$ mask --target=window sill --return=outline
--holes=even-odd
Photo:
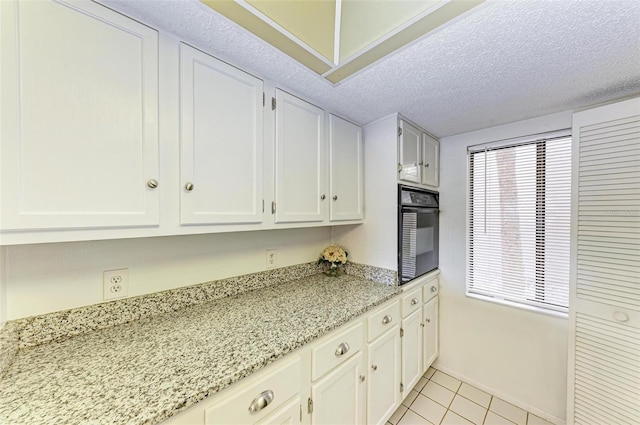
[[[542,314],[554,317],[568,319],[568,312],[564,312],[547,309],[542,308],[500,299],[467,292],[465,294],[468,298],[472,298],[480,300],[494,303],[514,308],[521,310],[524,310],[539,314]]]

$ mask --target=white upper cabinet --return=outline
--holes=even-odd
[[[327,146],[325,135],[324,111],[309,103],[278,89],[276,93],[275,193],[276,204],[275,223],[298,222],[320,222],[325,219],[327,198],[326,186],[327,172]]]
[[[263,81],[185,44],[180,44],[180,131],[181,173],[180,224],[258,223],[262,221],[263,135]]]
[[[156,31],[92,2],[27,1],[23,2],[2,2],[1,77],[1,156],[2,230],[151,226],[159,224],[159,194],[155,186],[166,183],[158,180],[159,163],[158,142],[158,35]]]
[[[399,128],[398,157],[399,179],[410,182],[421,183],[421,164],[420,166],[421,156],[422,131],[404,120],[400,120]]]
[[[362,129],[358,126],[331,114],[329,118],[330,135],[329,139],[330,149],[330,221],[353,220],[363,220],[363,152]]]
[[[422,141],[422,158],[420,163],[422,167],[422,172],[421,183],[424,185],[439,187],[439,141],[427,134],[423,132]]]

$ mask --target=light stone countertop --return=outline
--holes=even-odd
[[[181,411],[347,322],[399,293],[399,288],[348,275],[337,278],[316,274],[308,277],[213,301],[166,314],[84,334],[59,342],[54,342],[20,350],[0,383],[0,424],[155,424]]]

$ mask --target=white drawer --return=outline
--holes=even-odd
[[[420,287],[412,290],[406,294],[402,298],[402,314],[403,318],[408,316],[415,311],[421,308],[423,303],[422,296],[422,288]]]
[[[400,302],[396,300],[390,304],[369,314],[367,319],[368,335],[368,341],[371,342],[389,329],[401,323],[400,306]]]
[[[275,411],[282,405],[300,392],[301,380],[301,363],[299,355],[292,355],[290,360],[284,362],[266,373],[258,379],[254,379],[248,384],[235,391],[227,393],[219,402],[213,404],[205,410],[205,425],[213,425],[222,424],[226,425],[241,424],[253,424]],[[270,400],[266,406],[259,408],[259,401],[261,397],[265,400]],[[255,400],[258,411],[250,411],[250,407]]]
[[[328,337],[315,344],[312,350],[312,380],[316,380],[326,373],[346,360],[356,353],[362,350],[363,345],[364,333],[362,322],[359,322],[346,329]]]
[[[439,291],[439,279],[437,278],[427,283],[423,286],[423,301],[426,302],[438,295]]]

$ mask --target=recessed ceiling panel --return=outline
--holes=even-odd
[[[296,0],[280,1],[246,0],[249,4],[272,20],[330,61],[334,61],[334,46],[336,2],[332,0]]]
[[[423,1],[377,1],[343,0],[341,8],[340,39],[340,63],[346,59],[369,46],[377,40],[388,34],[430,7],[440,2],[439,0]]]

